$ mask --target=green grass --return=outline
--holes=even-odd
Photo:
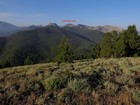
[[[51,104],[60,105],[71,104],[90,104],[97,105],[95,104],[103,105],[101,104],[110,105],[118,105],[122,104],[126,105],[130,104],[131,105],[140,105],[140,91],[139,93],[140,87],[140,58],[135,57],[133,58],[124,58],[114,59],[116,58],[104,59],[106,58],[91,60],[93,59],[74,61],[74,63],[61,63],[60,65],[56,63],[48,63],[16,67],[0,69],[0,105],[7,105],[5,104],[17,105],[21,104],[26,105],[30,105],[34,104],[38,105]]]

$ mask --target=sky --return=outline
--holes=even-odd
[[[5,21],[14,24],[18,26],[41,25],[46,25],[50,23],[56,23],[59,25],[70,24],[68,23],[77,24],[83,24],[92,26],[105,25],[113,25],[125,28],[129,25],[136,25],[140,30],[140,0],[0,0],[0,21]],[[68,22],[69,19],[72,22]]]

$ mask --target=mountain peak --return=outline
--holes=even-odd
[[[59,27],[56,23],[50,23],[46,26],[50,26]]]
[[[61,26],[63,27],[75,27],[75,25],[73,24],[67,24],[65,25]]]
[[[8,26],[10,28],[18,28],[18,27],[12,24],[8,23],[4,21],[0,21],[0,27],[4,28]]]
[[[0,21],[0,33],[5,33],[19,29],[20,28],[16,26],[6,22],[2,21]]]
[[[105,25],[103,26],[97,26],[93,28],[93,30],[97,30],[103,32],[110,32],[114,31],[121,32],[123,31],[123,29],[119,27],[110,25]]]

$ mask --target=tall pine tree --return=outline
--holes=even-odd
[[[119,35],[119,39],[118,39],[116,44],[115,47],[115,52],[117,57],[125,57],[123,56],[127,57],[131,57],[136,55],[140,55],[138,54],[139,50],[140,44],[138,33],[135,26],[133,25],[134,26],[129,26],[128,29]]]
[[[105,33],[105,36],[104,34],[103,39],[100,46],[101,47],[100,56],[103,57],[114,57],[114,45],[115,45],[118,34],[118,33],[114,31],[115,32],[111,32]]]
[[[59,63],[64,62],[72,62],[73,60],[73,52],[71,47],[69,43],[67,38],[64,36],[63,36],[57,48],[56,54],[55,61]]]

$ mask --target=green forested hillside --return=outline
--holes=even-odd
[[[140,56],[140,37],[136,29],[136,26],[132,25],[127,27],[129,28],[120,33],[115,31],[102,34],[101,32],[79,27],[78,26],[68,27],[50,26],[52,25],[44,27],[43,27],[35,29],[36,30],[24,31],[18,32],[8,37],[1,37],[0,40],[0,67],[8,67],[21,65],[28,64],[32,64],[52,61],[57,62],[56,58],[57,59],[58,55],[62,55],[60,57],[62,61],[66,61],[66,59],[71,59],[70,57],[64,57],[70,55],[69,53],[73,53],[72,59],[77,59],[94,58],[99,58],[106,57],[104,58],[113,57],[117,58],[120,57],[136,57]],[[65,44],[68,43],[68,46],[58,48],[61,41],[64,36],[67,42],[63,43]],[[71,52],[69,52],[67,48],[71,48],[70,49]]]
[[[28,58],[30,58],[31,59],[33,63],[38,63],[43,61],[47,61],[51,60],[54,55],[55,50],[63,35],[64,36],[68,39],[68,40],[75,52],[76,54],[80,49],[80,53],[85,52],[91,48],[92,46],[93,45],[101,40],[102,33],[99,34],[93,31],[92,34],[89,34],[88,31],[83,33],[85,34],[84,35],[78,34],[75,32],[71,32],[59,27],[51,26],[46,26],[46,27],[33,30],[29,31],[24,31],[18,32],[4,39],[4,42],[2,37],[0,40],[0,43],[4,43],[0,46],[0,65],[4,67],[11,66],[23,65],[25,60]],[[98,36],[98,35],[100,35],[99,39]],[[91,39],[90,37],[94,37]],[[91,36],[89,37],[88,35],[90,35]],[[92,40],[94,39],[95,37],[95,40]],[[86,35],[87,34],[87,37]]]
[[[75,33],[80,36],[85,37],[92,42],[98,43],[102,40],[103,34],[102,32],[98,31],[85,28],[78,27],[80,26],[78,25],[79,26],[70,27],[66,26],[62,28],[70,32]]]

